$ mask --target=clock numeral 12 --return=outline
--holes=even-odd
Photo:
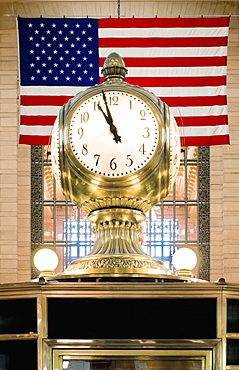
[[[111,97],[110,95],[109,100],[109,105],[118,105],[118,100],[119,100],[118,96],[113,96]]]

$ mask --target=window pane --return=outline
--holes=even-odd
[[[55,240],[54,239],[54,207],[52,206],[45,206],[44,209],[44,240],[49,241]]]
[[[196,241],[197,239],[197,207],[195,206],[189,206],[188,209],[188,218],[187,233],[188,231],[187,239],[193,241],[193,240]]]
[[[180,168],[175,184],[166,198],[157,205],[146,215],[146,219],[142,224],[142,231],[139,235],[139,240],[143,250],[148,254],[163,261],[168,268],[172,269],[171,260],[172,255],[178,247],[183,246],[187,244],[191,247],[197,247],[198,240],[197,229],[197,151],[196,147],[191,147],[182,149]],[[69,201],[65,199],[59,186],[53,178],[49,152],[49,148],[45,147],[44,156],[44,241],[46,245],[51,246],[60,253],[62,270],[66,268],[70,262],[89,253],[93,244],[92,225],[87,221],[87,216],[79,207],[75,206]]]

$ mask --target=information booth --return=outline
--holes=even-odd
[[[20,284],[0,285],[0,370],[7,370],[165,370],[214,370],[239,369],[239,285],[227,285],[223,278],[217,283],[210,283],[177,276],[165,268],[162,262],[145,254],[140,241],[141,224],[146,218],[146,212],[168,195],[175,181],[180,164],[180,138],[176,122],[167,105],[152,93],[137,85],[128,84],[124,80],[127,70],[120,54],[113,52],[105,60],[102,71],[105,82],[80,92],[61,108],[52,133],[51,154],[54,175],[64,194],[74,205],[80,206],[94,226],[94,246],[88,255],[71,262],[62,276],[40,277],[34,281]]]
[[[4,284],[0,286],[0,370],[14,370],[19,368],[27,370],[132,370],[214,370],[239,369],[239,285],[226,284],[223,279],[216,283],[165,280],[123,281],[75,281],[53,281],[40,278],[39,280],[20,284]]]

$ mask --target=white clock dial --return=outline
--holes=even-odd
[[[158,123],[153,110],[149,104],[136,95],[127,92],[114,90],[110,91],[100,92],[90,97],[81,103],[75,110],[72,115],[69,130],[69,139],[72,150],[78,161],[87,169],[95,174],[101,175],[105,177],[119,177],[128,175],[136,172],[143,168],[151,159],[156,151],[160,135]]]

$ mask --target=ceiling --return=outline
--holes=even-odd
[[[133,17],[172,16],[176,16],[223,15],[236,15],[239,11],[239,5],[237,0],[213,1],[206,0],[202,1],[182,1],[178,0],[172,1],[148,0],[108,0],[58,1],[54,1],[44,0],[40,1],[34,0],[8,1],[0,0],[0,15],[41,16],[48,16],[97,17],[97,18],[110,16],[115,17]]]

